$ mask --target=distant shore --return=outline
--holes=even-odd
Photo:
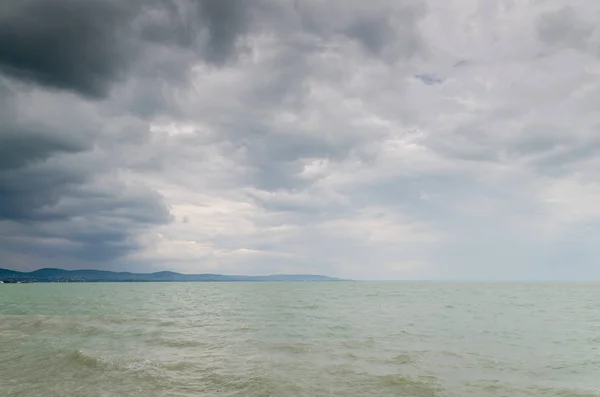
[[[148,273],[117,272],[100,270],[72,270],[45,268],[30,272],[23,272],[6,269],[0,269],[0,281],[7,284],[20,283],[76,282],[333,282],[346,280],[320,275],[277,275],[255,276],[211,274],[185,274],[167,271]]]

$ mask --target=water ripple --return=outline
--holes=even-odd
[[[27,285],[0,289],[0,397],[68,396],[103,397],[274,396],[482,396],[545,396],[588,397],[600,395],[599,362],[596,349],[599,341],[600,288],[592,284],[435,284],[431,283],[247,284],[151,284]]]

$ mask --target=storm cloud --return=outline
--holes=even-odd
[[[22,270],[48,266],[140,271],[169,270],[198,273],[314,273],[365,279],[553,279],[598,278],[598,246],[600,182],[597,176],[600,120],[597,116],[600,33],[590,16],[600,10],[592,0],[545,2],[497,2],[405,0],[346,1],[244,0],[6,0],[0,7],[0,266]]]

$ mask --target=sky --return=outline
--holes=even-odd
[[[249,274],[312,273],[359,279],[600,280],[600,24],[600,2],[591,0],[113,0],[7,0],[0,7],[0,267],[31,271],[41,267],[84,268],[147,272],[165,270],[193,273]]]

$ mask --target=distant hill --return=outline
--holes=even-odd
[[[306,281],[321,282],[344,281],[340,279],[319,275],[280,275],[258,276],[207,274],[184,274],[167,271],[148,273],[117,272],[97,270],[69,270],[50,268],[45,268],[30,272],[21,272],[0,268],[0,281],[11,282],[131,282],[275,282],[301,282]]]

